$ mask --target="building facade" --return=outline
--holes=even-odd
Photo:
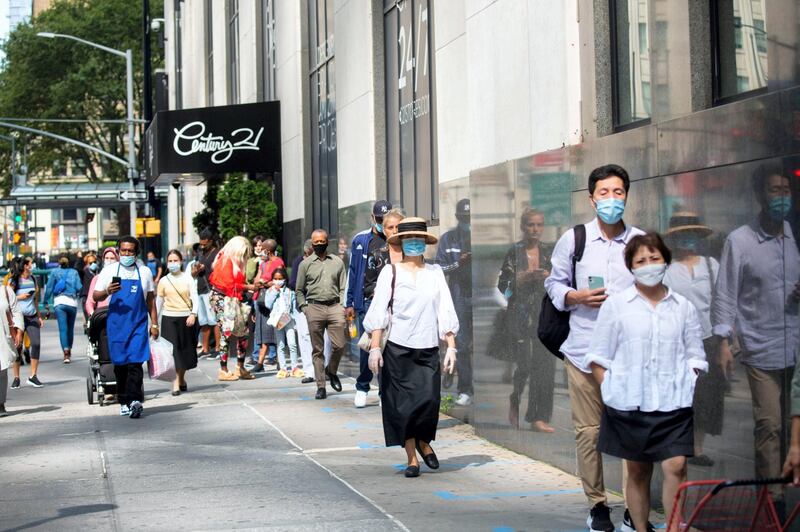
[[[580,0],[576,2],[499,0],[296,0],[166,0],[165,5],[170,109],[278,100],[281,106],[281,173],[278,184],[286,259],[292,259],[315,226],[345,239],[368,226],[371,203],[385,197],[411,215],[425,216],[440,235],[455,226],[455,205],[462,198],[471,199],[472,299],[474,394],[471,406],[455,408],[452,413],[474,424],[482,435],[572,472],[576,470],[573,431],[562,363],[545,382],[531,380],[529,386],[546,387],[554,405],[548,418],[556,433],[533,432],[526,422],[514,423],[511,394],[524,406],[529,392],[514,390],[514,376],[523,362],[492,341],[510,312],[497,280],[508,249],[522,238],[520,219],[527,208],[544,215],[543,241],[551,244],[573,225],[593,218],[586,181],[591,168],[608,163],[620,164],[630,172],[632,183],[625,221],[664,233],[676,212],[691,211],[713,230],[701,252],[718,261],[727,235],[756,218],[760,210],[751,184],[757,169],[766,163],[782,169],[794,197],[788,219],[796,230],[800,158],[800,12],[792,0]],[[722,426],[710,431],[703,451],[714,464],[692,468],[691,477],[751,477],[756,466],[755,446],[765,438],[754,420],[745,341],[736,362],[737,377],[718,389],[715,405],[725,405]],[[168,223],[170,248],[196,241],[190,218],[202,205],[203,183],[178,183],[170,189],[168,213],[177,213],[179,223]],[[797,306],[785,292],[786,307],[775,316],[782,324],[774,354],[784,367],[793,367],[797,352]],[[787,414],[778,410],[778,452],[783,452]],[[620,487],[620,468],[609,465],[605,473],[611,487]],[[788,287],[793,270],[774,265]],[[785,378],[775,385],[788,390]]]

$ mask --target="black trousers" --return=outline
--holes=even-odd
[[[114,366],[114,371],[117,383],[117,387],[118,401],[120,405],[129,405],[133,401],[144,402],[143,379],[143,368],[141,363],[131,363],[133,364],[117,365]]]

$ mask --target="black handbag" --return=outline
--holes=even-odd
[[[545,347],[554,355],[563,360],[564,356],[560,351],[560,347],[566,340],[570,331],[569,321],[570,317],[570,311],[560,311],[555,307],[549,295],[546,292],[542,300],[537,331],[538,338]],[[586,240],[586,232],[585,225],[581,224],[574,227],[575,239],[575,245],[572,256],[572,287],[576,289],[576,265],[582,258],[584,252]]]

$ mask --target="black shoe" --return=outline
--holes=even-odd
[[[179,396],[181,395],[181,391],[180,390],[176,390],[171,392],[172,396]]]
[[[0,417],[6,417],[9,415],[5,408],[4,404],[0,404]]]
[[[265,369],[263,364],[255,364],[249,371],[252,373],[264,373]]]
[[[333,389],[338,392],[342,392],[342,385],[340,380],[336,374],[329,372],[326,367],[325,373],[331,383]]]
[[[316,380],[312,377],[304,377],[301,381],[302,384],[306,384],[314,382]]]
[[[438,459],[432,448],[430,453],[426,455],[423,452],[420,444],[418,439],[416,442],[416,448],[419,453],[422,457],[425,464],[431,469],[438,469],[440,466]]]
[[[715,463],[713,459],[704,454],[699,455],[688,458],[688,462],[689,464],[702,467],[712,467]]]
[[[44,385],[40,381],[36,375],[33,375],[27,379],[27,383],[32,386],[39,388],[43,386]]]
[[[626,508],[624,513],[623,522],[620,528],[621,532],[636,532],[635,526],[632,520],[628,509]],[[646,528],[647,532],[655,532],[655,528],[653,524],[648,521]]]
[[[590,515],[587,519],[587,525],[589,528],[590,532],[615,532],[615,527],[610,518],[611,509],[604,503],[600,502],[595,505],[590,511]]]
[[[187,392],[188,390],[188,385],[184,383],[179,385],[179,391],[183,392]]]
[[[327,393],[325,388],[318,388],[317,393],[316,391],[315,399],[320,400],[326,399],[327,395]]]
[[[419,466],[417,466],[409,465],[405,470],[404,474],[406,478],[412,478],[419,477],[420,475],[420,470]]]
[[[14,378],[11,385],[11,389],[19,389],[20,387],[20,379],[18,378]]]

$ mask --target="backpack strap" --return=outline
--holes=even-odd
[[[576,271],[576,264],[581,261],[584,253],[586,241],[586,227],[582,224],[574,226],[575,244],[572,257],[572,288],[577,288]]]

